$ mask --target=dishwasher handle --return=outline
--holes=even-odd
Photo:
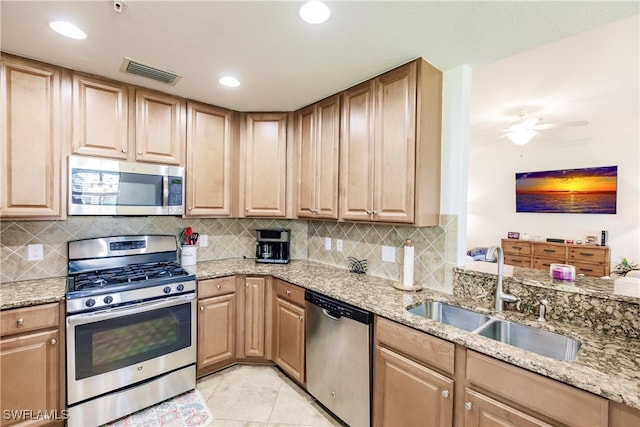
[[[306,304],[310,304],[316,306],[321,309],[324,315],[336,321],[339,319],[344,318],[354,320],[360,323],[369,324],[373,324],[373,314],[367,310],[354,306],[307,289],[305,292],[305,298]]]
[[[340,313],[334,312],[329,310],[325,308],[322,308],[322,311],[325,316],[333,320],[339,321],[342,316]]]

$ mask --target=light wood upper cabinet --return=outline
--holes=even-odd
[[[232,171],[237,163],[237,157],[234,153],[237,137],[237,130],[238,121],[236,115],[232,111],[193,102],[188,102],[187,107],[187,139],[186,162],[186,216],[231,216],[233,211],[232,204],[237,202],[237,187],[234,183]]]
[[[128,103],[129,91],[127,85],[73,73],[73,84],[73,153],[83,155],[106,157],[127,160],[129,156],[128,121]]]
[[[287,181],[287,113],[245,113],[242,118],[241,133],[240,176],[240,187],[241,215],[248,217],[286,217]]]
[[[0,82],[1,93],[0,106],[0,115],[2,122],[0,134],[0,216],[5,217],[22,217],[59,219],[65,217],[65,212],[61,187],[64,180],[62,173],[63,156],[62,139],[64,130],[63,115],[63,99],[61,93],[61,70],[52,66],[1,55]]]
[[[338,198],[340,110],[340,95],[335,95],[296,112],[295,117],[296,124],[295,131],[296,153],[297,166],[296,170],[298,179],[297,186],[297,217],[338,219]]]
[[[136,147],[135,160],[174,165],[184,165],[185,129],[185,109],[184,100],[164,94],[140,89],[136,89],[136,112],[135,143]]]
[[[442,74],[423,60],[419,59],[345,91],[343,97],[341,141],[340,200],[340,218],[346,220],[378,221],[422,225],[436,225],[439,221],[441,101]]]

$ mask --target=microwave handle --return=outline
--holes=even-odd
[[[162,206],[168,206],[169,190],[169,178],[166,174],[163,177],[163,189],[162,202]]]

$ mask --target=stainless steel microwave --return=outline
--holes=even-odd
[[[184,211],[184,167],[129,162],[81,156],[69,156],[68,205],[68,215],[182,215]]]

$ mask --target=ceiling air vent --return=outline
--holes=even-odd
[[[175,85],[180,80],[181,76],[173,72],[157,68],[134,60],[130,58],[125,57],[120,70],[127,73],[133,74],[151,79],[172,85]]]

